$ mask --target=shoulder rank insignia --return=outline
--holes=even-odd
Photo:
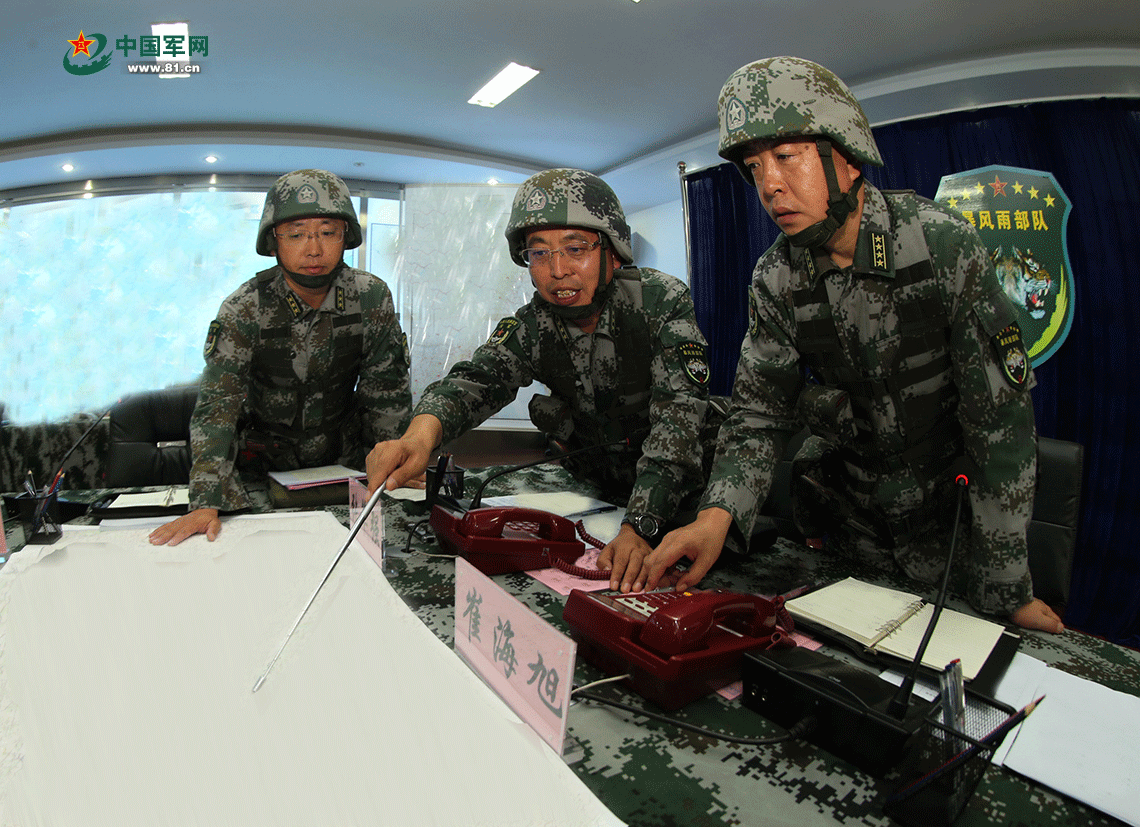
[[[497,345],[505,343],[520,324],[520,321],[514,317],[508,317],[502,319],[489,337],[488,344]]]
[[[303,315],[304,311],[301,306],[292,290],[287,288],[285,300],[295,320]]]
[[[208,360],[216,351],[221,327],[220,322],[215,319],[209,326],[204,348],[204,358]]]
[[[750,338],[755,338],[759,335],[760,325],[759,314],[755,294],[750,286],[748,293],[749,302],[748,313],[748,330]]]
[[[679,351],[685,375],[693,382],[699,386],[706,386],[710,379],[710,373],[705,346],[696,342],[687,342],[680,345]]]
[[[1016,323],[1012,323],[995,335],[992,340],[998,359],[1002,366],[1003,373],[1012,387],[1022,387],[1027,383],[1029,372],[1029,362],[1021,336],[1020,328]]]
[[[345,291],[342,285],[337,285],[335,292],[335,304],[336,310],[340,313],[345,313],[347,304]]]

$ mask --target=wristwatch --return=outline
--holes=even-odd
[[[644,514],[627,514],[623,520],[623,523],[629,524],[639,536],[649,542],[653,542],[657,539],[662,527],[660,521],[656,518],[650,515]]]

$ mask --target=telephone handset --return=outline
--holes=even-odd
[[[489,575],[509,572],[549,568],[561,561],[567,566],[577,560],[585,551],[584,543],[576,537],[574,523],[563,517],[541,510],[516,507],[487,507],[465,510],[438,503],[431,509],[430,524],[440,544],[449,551],[464,557],[483,573]]]
[[[762,597],[718,590],[619,594],[615,592],[589,593],[574,589],[570,594],[563,613],[583,659],[611,675],[631,674],[627,682],[635,691],[667,710],[675,709],[739,679],[742,652],[754,649],[794,646],[789,634],[794,625],[780,598],[770,601]]]

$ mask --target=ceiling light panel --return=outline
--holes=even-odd
[[[468,103],[488,107],[494,107],[539,73],[539,71],[526,66],[511,62],[468,100]]]

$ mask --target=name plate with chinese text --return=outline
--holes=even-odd
[[[455,650],[492,689],[561,756],[563,749],[576,654],[576,644],[459,556],[456,561]]]

